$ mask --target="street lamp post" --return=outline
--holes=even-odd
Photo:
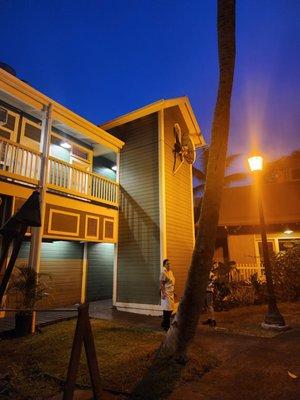
[[[285,323],[284,319],[279,310],[277,306],[276,298],[273,281],[271,268],[270,263],[270,259],[267,240],[265,221],[263,209],[262,198],[262,182],[261,177],[263,165],[263,158],[260,156],[253,156],[248,159],[250,169],[254,176],[257,192],[257,197],[261,236],[263,257],[263,263],[265,270],[266,280],[268,295],[268,309],[267,313],[265,317],[265,325],[274,325],[280,327],[284,327]]]

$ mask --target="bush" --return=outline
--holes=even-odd
[[[252,286],[246,282],[233,282],[232,285],[231,289],[230,294],[226,299],[227,302],[233,306],[248,305],[250,305],[254,304],[255,300],[255,291],[253,287],[254,286]]]
[[[242,305],[250,305],[255,303],[256,294],[255,289],[250,282],[242,281],[239,282],[232,279],[233,272],[236,272],[235,261],[230,261],[225,263],[220,262],[214,263],[212,271],[215,277],[214,282],[215,293],[214,296],[214,305],[216,310],[220,310],[235,307]]]
[[[254,293],[254,304],[261,304],[266,302],[267,300],[267,293],[266,282],[259,279],[257,273],[253,273],[255,274],[251,275],[249,282],[251,285],[253,289]]]
[[[281,301],[297,301],[300,297],[300,246],[298,246],[293,248],[286,251],[282,251],[272,256],[271,265],[272,272],[273,276],[273,280],[275,288],[277,298]]]

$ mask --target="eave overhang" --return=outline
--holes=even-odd
[[[41,118],[44,107],[51,103],[53,106],[53,125],[59,129],[75,136],[79,136],[82,140],[86,139],[87,143],[92,144],[101,144],[116,152],[120,151],[124,144],[124,142],[110,134],[100,127],[95,125],[43,94],[24,82],[0,68],[0,95],[3,100],[37,118]]]
[[[177,98],[169,99],[165,100],[163,99],[146,106],[138,109],[129,113],[123,115],[105,123],[99,125],[103,130],[109,130],[124,124],[145,116],[171,107],[178,106],[186,123],[189,130],[189,133],[192,138],[194,142],[196,147],[201,147],[205,145],[205,141],[189,100],[187,96]]]

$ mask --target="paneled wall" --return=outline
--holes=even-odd
[[[111,132],[126,143],[120,154],[120,183],[121,197],[119,215],[118,273],[117,278],[117,301],[126,303],[149,304],[160,304],[159,288],[160,258],[159,209],[158,151],[158,118],[156,113],[112,129]]]
[[[178,170],[175,175],[173,174],[174,154],[173,152],[175,139],[174,132],[174,124],[179,123],[182,133],[189,132],[178,107],[172,107],[164,111],[165,118],[164,123],[165,145],[165,188],[166,210],[166,246],[167,256],[171,261],[176,281],[176,291],[179,296],[182,294],[193,250],[194,240],[193,206],[192,202],[191,169],[191,165],[184,162]],[[179,157],[177,157],[177,166],[179,162]]]
[[[92,301],[104,299],[112,299],[113,277],[114,255],[114,245],[109,243],[88,243],[87,260],[87,266],[88,270],[87,277],[87,300]]]
[[[46,299],[42,301],[40,305],[50,307],[66,306],[80,303],[81,293],[82,270],[83,256],[83,244],[77,242],[63,241],[56,241],[52,242],[43,242],[42,244],[40,272],[49,276],[49,280],[47,277],[43,278],[47,283],[49,295]],[[23,242],[16,265],[23,266],[27,264],[30,250],[30,242]]]

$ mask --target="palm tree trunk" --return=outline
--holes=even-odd
[[[160,355],[178,358],[185,357],[187,348],[189,344],[195,335],[201,311],[204,303],[209,275],[211,269],[215,245],[225,168],[230,118],[230,108],[235,60],[235,0],[218,0],[217,26],[218,32],[219,67],[220,72],[218,94],[214,115],[205,189],[199,222],[199,228],[186,284],[175,322],[169,330],[160,350]]]

